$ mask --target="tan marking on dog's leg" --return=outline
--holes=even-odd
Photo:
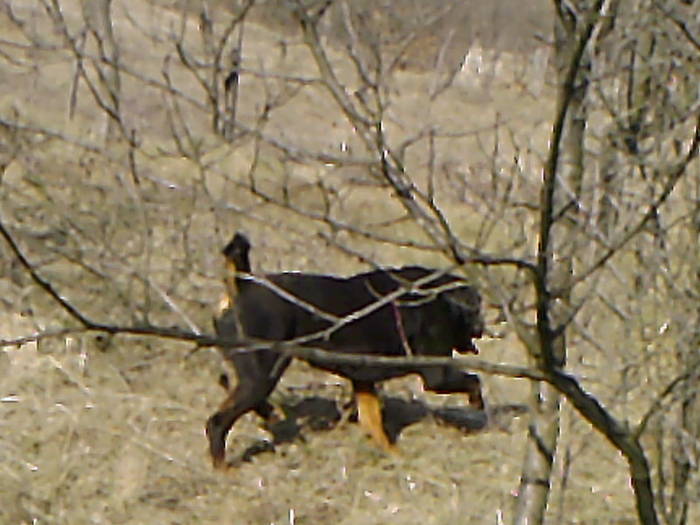
[[[369,392],[356,392],[356,399],[358,414],[358,419],[360,424],[380,448],[385,451],[393,453],[397,452],[396,446],[390,442],[384,430],[380,403],[376,394]]]
[[[238,271],[234,263],[226,259],[225,264],[225,268],[224,281],[228,297],[229,307],[231,307],[234,303],[238,294],[238,289],[236,285],[236,275]]]
[[[223,294],[217,303],[215,311],[215,317],[220,317],[232,306],[232,302],[227,294]]]

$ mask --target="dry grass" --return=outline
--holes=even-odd
[[[185,359],[187,349],[119,338],[104,352],[88,341],[77,341],[40,351],[28,345],[5,356],[9,364],[2,381],[2,497],[0,515],[4,523],[103,523],[251,523],[315,523],[330,520],[340,523],[498,523],[498,516],[509,517],[514,499],[522,456],[524,425],[515,421],[506,432],[495,430],[469,436],[427,420],[406,428],[400,439],[401,455],[387,458],[377,452],[355,424],[345,423],[328,432],[305,432],[303,441],[279,446],[277,453],[265,453],[225,475],[210,470],[202,424],[222,395],[214,381],[218,358],[208,351]],[[570,486],[566,495],[567,523],[610,523],[609,518],[630,515],[630,497],[623,466],[607,446],[578,423],[575,435],[563,435],[575,454]],[[246,416],[231,433],[231,453],[235,454],[264,435],[253,416]],[[491,402],[523,400],[522,385],[486,379],[487,395]],[[329,380],[330,376],[297,365],[286,377],[281,388]],[[416,388],[412,380],[391,383],[390,390],[404,396],[407,388]],[[326,395],[338,395],[338,388],[329,384]],[[20,333],[26,333],[21,320],[13,320]],[[483,348],[488,357],[504,353]]]

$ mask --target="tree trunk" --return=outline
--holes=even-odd
[[[578,21],[560,6],[555,24],[555,60],[559,82],[556,119],[561,119],[561,131],[554,130],[549,159],[544,171],[540,226],[539,268],[541,284],[538,288],[538,321],[540,355],[529,356],[536,366],[562,368],[566,362],[566,333],[553,333],[552,328],[565,324],[570,312],[570,288],[572,280],[574,254],[580,251],[581,235],[567,218],[577,213],[583,178],[583,147],[586,123],[585,100],[587,74],[590,64],[583,53],[582,34]],[[532,412],[514,522],[517,525],[533,525],[543,523],[550,491],[552,467],[559,437],[560,393],[550,385],[533,383],[531,387],[531,404]],[[554,299],[550,294],[550,290],[562,290]],[[571,68],[575,68],[575,78],[568,79]],[[567,210],[561,217],[556,217],[561,210]]]
[[[688,486],[692,472],[697,466],[700,449],[698,445],[700,438],[700,400],[697,393],[697,386],[699,378],[697,350],[700,346],[700,307],[689,298],[688,325],[681,327],[685,335],[680,338],[678,353],[679,369],[690,372],[689,380],[685,381],[681,393],[681,405],[673,439],[672,461],[673,465],[672,479],[673,489],[670,506],[670,524],[675,525],[684,525],[688,522]],[[689,267],[689,297],[700,297],[700,266],[696,265],[700,257],[700,181],[696,181],[694,192],[694,207],[692,211],[690,228],[691,258],[696,264]]]
[[[520,481],[514,525],[527,525],[543,523],[545,512],[550,491],[550,477],[559,434],[559,421],[560,393],[553,387],[546,383],[531,382],[531,395],[530,405],[533,410],[528,430],[528,442]]]
[[[118,61],[119,57],[119,49],[113,33],[111,11],[112,0],[83,0],[82,5],[83,14],[86,25],[97,41],[99,53],[106,64],[99,63],[95,64],[100,73],[100,80],[105,92],[103,102],[108,116],[105,137],[107,143],[111,142],[117,135],[120,119],[120,81]]]

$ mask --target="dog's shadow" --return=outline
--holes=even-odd
[[[383,396],[382,414],[385,431],[392,442],[396,441],[403,430],[407,427],[429,417],[441,424],[455,428],[466,434],[485,431],[491,428],[507,428],[511,420],[527,412],[527,406],[518,404],[505,404],[490,407],[488,413],[468,407],[455,407],[433,406],[421,400],[407,400],[397,397]],[[234,463],[249,461],[259,453],[275,451],[277,445],[305,439],[307,433],[331,430],[341,422],[343,410],[337,399],[313,395],[299,399],[281,401],[281,407],[284,417],[280,420],[265,424],[265,428],[272,436],[272,440],[259,440],[248,447]],[[353,406],[349,420],[356,421],[356,411]]]

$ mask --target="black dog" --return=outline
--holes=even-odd
[[[216,322],[218,336],[237,344],[249,340],[286,341],[320,332],[334,325],[336,321],[356,312],[403,288],[407,291],[369,313],[343,325],[326,337],[319,336],[302,344],[335,352],[382,356],[450,356],[453,351],[477,353],[472,339],[481,337],[484,327],[481,311],[481,299],[477,290],[456,276],[420,267],[376,270],[347,278],[299,273],[252,275],[249,259],[250,242],[238,232],[223,251],[233,277],[228,280],[230,305]],[[216,468],[224,466],[226,436],[237,419],[252,409],[267,420],[273,410],[267,399],[290,362],[290,358],[272,349],[249,351],[223,349],[224,356],[234,364],[238,378],[237,386],[206,424],[212,460]],[[472,406],[481,410],[484,406],[478,377],[451,366],[398,365],[390,368],[355,364],[333,364],[310,361],[313,365],[350,379],[354,386],[360,422],[381,447],[388,449],[392,447],[383,429],[379,402],[375,393],[375,382],[413,373],[421,375],[426,390],[442,393],[467,393]],[[421,279],[420,287],[413,284]]]

